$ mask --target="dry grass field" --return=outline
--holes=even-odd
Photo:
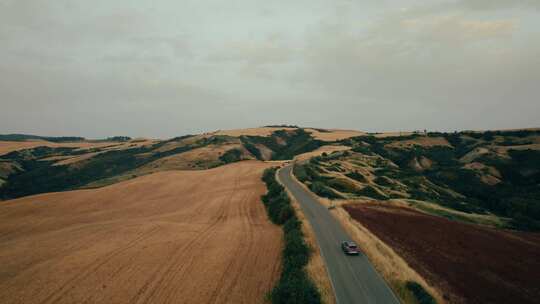
[[[306,132],[310,133],[314,138],[323,141],[333,141],[345,139],[351,137],[364,135],[367,133],[360,131],[352,130],[330,129],[321,129],[305,128]],[[216,135],[225,135],[232,136],[236,137],[244,135],[249,136],[270,136],[274,132],[280,130],[294,130],[297,128],[281,127],[262,127],[258,128],[237,129],[231,130],[220,130],[211,134]]]
[[[249,152],[245,151],[242,145],[238,143],[227,143],[229,144],[213,145],[209,145],[204,147],[198,148],[182,153],[176,154],[156,160],[134,171],[138,174],[144,174],[157,171],[172,170],[180,170],[205,169],[213,167],[220,164],[220,157],[229,150],[236,149],[240,150],[246,158],[249,157]]]
[[[332,152],[350,150],[351,148],[347,146],[346,146],[325,145],[327,146],[322,146],[315,150],[311,152],[304,153],[296,156],[294,160],[301,161],[307,160],[313,157],[322,155],[324,153],[331,154]]]
[[[365,132],[353,130],[331,129],[313,129],[309,128],[305,130],[310,133],[316,139],[323,141],[336,141],[352,137],[361,136],[367,134]]]
[[[1,303],[262,303],[279,276],[282,239],[280,228],[270,223],[260,199],[266,188],[260,180],[261,172],[270,165],[261,162],[246,161],[203,171],[169,171],[152,174],[98,189],[43,194],[3,202],[0,206],[0,295]]]
[[[243,136],[265,136],[263,137],[269,136],[274,132],[280,130],[294,130],[297,128],[279,127],[261,127],[257,128],[248,128],[242,129],[224,130],[220,130],[212,133],[212,135],[223,135],[236,137]]]

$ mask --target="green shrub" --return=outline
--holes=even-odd
[[[407,281],[406,284],[406,288],[410,290],[412,292],[416,299],[419,304],[436,304],[436,302],[434,298],[419,284],[413,281]]]
[[[357,186],[350,181],[342,178],[334,178],[327,181],[328,185],[333,188],[341,192],[346,193],[353,193],[357,191],[358,190]]]
[[[344,175],[352,179],[362,182],[366,182],[366,178],[362,174],[357,171],[353,171]]]
[[[234,148],[236,149],[231,149],[227,151],[222,155],[221,155],[219,159],[225,163],[230,163],[240,161],[242,158],[242,151],[238,149]]]
[[[306,170],[305,166],[301,165],[295,164],[293,168],[293,173],[299,181],[304,182],[310,179],[309,178],[309,177],[306,171]]]
[[[267,210],[269,218],[275,223],[282,226],[284,233],[285,245],[282,254],[282,272],[279,280],[269,295],[273,304],[290,303],[310,303],[317,304],[321,303],[320,294],[314,284],[306,274],[305,267],[309,261],[310,251],[304,240],[304,236],[301,229],[301,223],[298,219],[290,203],[290,200],[283,187],[275,179],[276,168],[271,168],[264,171],[262,179],[266,184],[268,192],[262,198]]]
[[[376,189],[371,186],[368,185],[362,189],[355,192],[356,195],[365,196],[376,199],[381,200],[385,200],[389,198],[379,193]]]
[[[384,176],[379,176],[373,181],[377,184],[383,186],[393,186],[393,185],[389,179],[388,177]]]
[[[309,187],[311,191],[318,195],[322,197],[325,197],[331,199],[339,199],[343,198],[343,197],[339,195],[326,186],[325,184],[319,181],[314,181]]]

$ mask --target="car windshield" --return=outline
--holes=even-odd
[[[347,243],[347,246],[350,248],[356,248],[356,244],[352,243]]]

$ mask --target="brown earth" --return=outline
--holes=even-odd
[[[497,230],[476,225],[461,223],[422,213],[404,207],[388,206],[368,206],[359,204],[344,206],[348,213],[383,241],[389,245],[426,279],[444,292],[448,301],[454,303],[538,303],[540,295],[540,233],[526,233]]]
[[[51,193],[2,202],[0,207],[0,298],[2,303],[261,303],[279,276],[282,240],[280,228],[270,223],[260,199],[266,188],[260,180],[261,172],[270,165],[261,162],[245,161],[205,171],[168,171],[145,176],[99,189]]]

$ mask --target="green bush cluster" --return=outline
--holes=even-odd
[[[316,194],[322,197],[328,198],[331,199],[342,199],[343,197],[332,190],[323,183],[324,182],[318,181],[314,181],[309,185],[309,189]]]
[[[386,200],[389,198],[381,194],[373,187],[369,185],[368,185],[366,186],[360,190],[356,191],[354,194],[361,196],[365,196],[376,199],[381,200]]]
[[[276,168],[270,168],[264,171],[262,179],[266,184],[268,192],[261,198],[267,210],[268,215],[272,222],[283,227],[285,244],[282,255],[282,261],[283,265],[280,279],[269,295],[272,303],[321,303],[320,293],[307,275],[305,268],[309,260],[310,252],[309,248],[304,240],[304,236],[301,229],[301,223],[298,219],[291,205],[289,197],[282,186],[275,179]]]
[[[220,160],[225,163],[230,163],[240,161],[242,158],[242,151],[238,149],[231,149],[227,151],[224,154],[219,157]]]
[[[421,285],[416,282],[412,281],[407,281],[405,285],[407,289],[411,291],[414,296],[419,304],[436,304],[435,300]]]
[[[243,137],[241,137],[241,140],[245,148],[254,156],[259,160],[264,160],[262,155],[259,149],[253,144],[247,140]]]
[[[346,174],[344,175],[352,179],[356,180],[360,182],[365,182],[367,181],[364,175],[357,171],[353,171]]]

